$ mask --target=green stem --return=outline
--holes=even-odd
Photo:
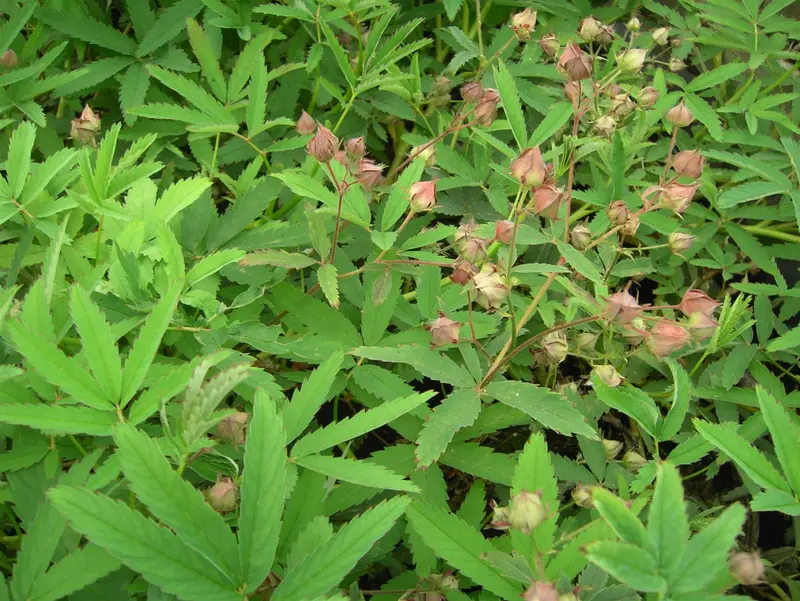
[[[800,236],[787,233],[770,228],[766,228],[753,225],[751,226],[743,226],[743,229],[755,234],[789,242],[800,243]]]

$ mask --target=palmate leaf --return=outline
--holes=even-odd
[[[213,253],[205,257],[199,262],[192,267],[186,275],[186,286],[189,287],[209,277],[217,272],[227,265],[236,262],[243,258],[246,252],[236,249],[228,249]]]
[[[76,10],[65,13],[49,9],[43,9],[37,14],[47,25],[72,38],[76,38],[122,54],[132,56],[136,50],[136,41],[106,24],[98,21]]]
[[[499,61],[497,66],[493,68],[494,75],[498,90],[503,106],[504,111],[519,149],[524,149],[528,139],[525,124],[524,116],[518,93],[514,79],[503,61]]]
[[[800,439],[800,432],[792,418],[773,396],[759,385],[756,389],[762,414],[772,437],[775,451],[785,476],[793,491],[796,498],[800,499],[800,454],[797,449]]]
[[[54,95],[59,96],[67,96],[83,90],[97,86],[115,75],[136,61],[131,57],[124,56],[101,59],[90,63],[82,69],[82,73],[79,77],[71,78],[67,81],[61,83],[54,87]]]
[[[70,313],[81,338],[83,352],[96,379],[105,393],[105,397],[115,403],[120,399],[122,379],[122,368],[111,327],[98,307],[90,298],[86,291],[79,286],[73,286],[70,297]]]
[[[579,433],[595,441],[598,437],[593,427],[587,424],[583,415],[565,398],[544,388],[526,382],[506,381],[491,383],[486,389],[487,393],[501,402],[524,412],[548,428],[555,430],[563,434]]]
[[[559,504],[557,482],[545,439],[542,433],[536,433],[531,436],[519,456],[512,480],[512,494],[518,494],[523,491],[539,493],[542,501],[547,508],[549,517],[535,529],[531,537],[525,536],[521,533],[513,533],[515,549],[529,556],[535,552],[547,553],[551,550],[553,543]],[[535,540],[535,550],[532,544]]]
[[[413,492],[419,492],[419,488],[415,485],[394,472],[380,465],[366,461],[355,460],[342,457],[336,457],[317,455],[310,455],[292,459],[292,462],[311,470],[328,476],[335,479],[363,486],[391,490]]]
[[[119,89],[119,99],[120,107],[123,112],[126,124],[131,125],[136,121],[136,115],[130,112],[131,108],[141,105],[145,101],[146,95],[150,85],[150,77],[149,73],[142,63],[137,62],[129,67],[122,79]]]
[[[48,492],[51,501],[69,520],[72,527],[94,543],[104,548],[131,568],[141,573],[147,581],[180,598],[189,601],[241,601],[241,596],[216,568],[168,530],[134,511],[122,503],[84,489],[69,487],[57,487]]]
[[[755,447],[740,435],[719,424],[712,424],[699,419],[694,419],[693,424],[702,437],[730,457],[756,484],[766,489],[775,489],[786,492],[792,492],[786,481],[764,455]]]
[[[393,347],[361,346],[353,350],[351,354],[373,360],[408,364],[425,376],[435,380],[459,387],[468,388],[474,386],[475,382],[467,370],[440,352],[430,348],[412,344]]]
[[[666,581],[658,575],[656,561],[649,555],[640,551],[638,547],[629,544],[609,541],[599,541],[589,545],[587,551],[589,560],[597,565],[620,581],[639,591],[657,593],[663,593],[666,589]]]
[[[0,30],[0,53],[5,52],[32,15],[38,6],[37,2],[28,2],[23,4],[21,8],[7,21],[4,24]]]
[[[36,127],[31,123],[23,122],[15,130],[10,140],[6,165],[6,172],[11,196],[16,199],[20,198],[23,192],[31,166],[31,154],[36,135]]]
[[[335,353],[315,369],[304,382],[299,390],[295,390],[290,403],[286,405],[283,411],[283,421],[286,431],[286,440],[287,444],[295,440],[311,422],[318,410],[326,401],[331,387],[335,378],[338,374],[344,359],[343,353]]]
[[[294,458],[316,453],[370,432],[398,418],[426,402],[435,395],[435,390],[400,398],[384,403],[376,408],[363,411],[310,433],[301,439],[292,447],[291,454]]]
[[[16,599],[28,599],[36,583],[46,571],[57,548],[66,527],[66,520],[61,514],[50,502],[40,503],[32,521],[28,523],[26,535],[22,539],[22,544],[13,571],[12,591]]]
[[[211,185],[211,180],[205,177],[200,176],[196,176],[191,178],[180,180],[173,184],[162,194],[157,203],[155,209],[155,213],[156,217],[166,223],[170,221],[174,216],[197,200]]]
[[[238,560],[236,540],[221,514],[215,512],[203,498],[202,494],[175,472],[155,442],[145,434],[128,425],[119,425],[114,432],[114,439],[117,445],[116,453],[130,488],[148,508],[151,513],[169,527],[188,545],[210,562],[236,586],[242,585],[241,572]]]
[[[208,38],[200,25],[194,19],[190,18],[186,20],[190,45],[200,65],[202,74],[214,94],[220,102],[225,103],[227,100],[227,85],[223,74],[219,64],[218,58]]]
[[[134,54],[140,58],[152,53],[178,36],[185,29],[186,19],[195,17],[203,7],[201,0],[179,0],[160,13],[155,23],[145,32],[138,31],[141,41]]]
[[[50,433],[61,434],[87,434],[97,436],[109,436],[112,428],[118,421],[116,414],[106,411],[100,411],[86,407],[48,405],[44,404],[20,403],[1,403],[0,408],[0,422],[34,428]]]
[[[683,489],[679,472],[674,466],[668,463],[662,463],[657,466],[656,486],[649,514],[647,531],[653,541],[654,557],[660,574],[670,574],[677,568],[682,559],[690,533],[683,495]]]
[[[236,125],[236,118],[210,94],[197,84],[183,76],[150,63],[147,68],[151,76],[178,94],[202,112],[221,123],[231,125]]]
[[[593,491],[593,498],[595,506],[603,519],[607,522],[622,541],[636,546],[655,557],[656,551],[653,539],[637,516],[627,507],[624,501],[607,490],[597,486]]]
[[[120,568],[121,562],[103,549],[92,543],[69,554],[52,567],[34,583],[30,596],[26,598],[30,601],[55,601],[72,593],[80,590],[110,573]]]
[[[155,357],[179,299],[182,286],[180,282],[171,287],[166,294],[155,307],[140,330],[125,363],[123,372],[121,401],[123,405],[128,403],[136,393],[141,385]]]
[[[408,505],[409,499],[402,497],[395,497],[368,510],[345,525],[321,546],[309,555],[294,569],[288,573],[273,594],[272,601],[293,601],[301,599],[312,599],[334,588],[372,547],[394,524],[403,513]]]
[[[424,423],[417,441],[415,456],[420,467],[428,466],[439,458],[458,431],[473,424],[478,417],[481,409],[480,397],[477,391],[473,389],[464,389],[452,392],[438,405]]]
[[[286,470],[285,433],[281,416],[276,412],[275,403],[269,399],[263,389],[256,390],[253,418],[249,426],[244,458],[245,464],[241,490],[241,505],[238,534],[239,540],[238,554],[248,592],[254,590],[264,581],[272,567],[278,543],[285,495],[284,482]]]
[[[496,551],[493,545],[476,530],[451,513],[422,501],[414,501],[408,508],[406,514],[411,526],[425,544],[435,551],[438,556],[482,587],[508,601],[516,601],[520,598],[521,589],[520,585],[506,578],[497,567],[484,560],[482,555]]]

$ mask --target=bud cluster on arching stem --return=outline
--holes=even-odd
[[[492,88],[486,88],[477,103],[477,105],[474,109],[473,114],[478,124],[487,127],[491,125],[497,117],[498,111],[498,105],[500,98],[498,91]]]
[[[444,313],[440,311],[437,318],[425,326],[425,329],[431,333],[431,347],[438,347],[459,343],[459,334],[462,323],[449,319]]]
[[[557,64],[557,69],[567,76],[568,80],[574,82],[592,78],[592,65],[593,61],[592,57],[587,54],[574,42],[570,42],[562,52]]]
[[[522,490],[512,496],[508,507],[498,506],[496,502],[492,501],[493,517],[491,524],[492,528],[502,530],[514,529],[519,530],[526,534],[530,533],[547,519],[547,511],[541,498],[541,494]]]
[[[79,117],[71,121],[71,125],[70,138],[84,144],[95,145],[95,136],[100,132],[101,124],[100,117],[93,111],[89,105],[85,105],[84,109]]]

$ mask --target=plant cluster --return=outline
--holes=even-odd
[[[184,601],[563,601],[800,599],[800,325],[800,232],[800,32],[790,0],[628,1],[367,0],[3,0],[0,4],[0,411],[0,546],[0,601],[112,600]]]

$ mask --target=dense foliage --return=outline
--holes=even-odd
[[[798,265],[800,208],[800,29],[791,0],[621,0],[603,5],[585,0],[284,0],[1,0],[0,5],[0,286],[0,546],[0,601],[187,600],[563,601],[800,599],[800,346]]]

